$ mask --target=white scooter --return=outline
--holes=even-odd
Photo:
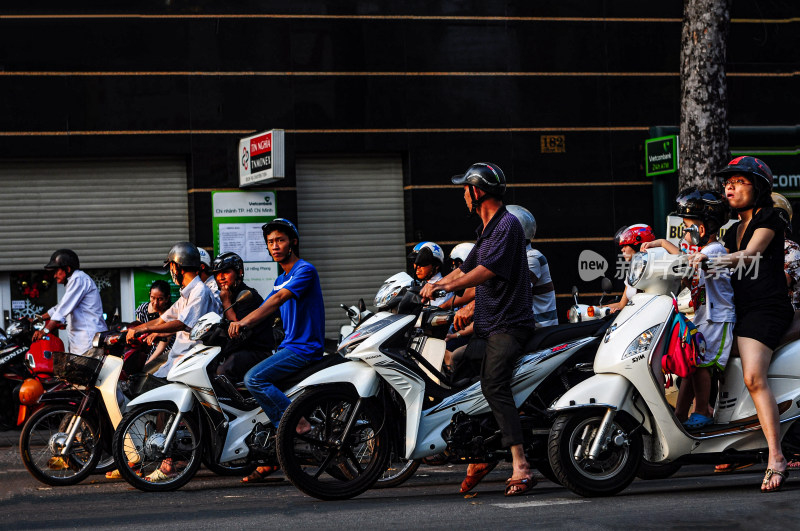
[[[574,387],[560,398],[550,409],[558,413],[549,437],[549,463],[563,485],[583,496],[614,495],[631,483],[643,458],[653,463],[722,463],[746,460],[761,461],[767,456],[767,445],[757,417],[755,407],[743,380],[741,359],[730,358],[722,381],[713,425],[689,431],[677,419],[665,398],[661,360],[670,341],[670,324],[674,315],[672,292],[676,293],[682,278],[692,275],[686,256],[667,254],[664,249],[656,248],[634,255],[627,282],[640,291],[618,315],[605,335],[594,360],[595,375]],[[768,371],[768,381],[779,405],[781,438],[800,415],[800,340],[779,347],[774,353]]]
[[[422,305],[416,289],[410,288],[398,306],[397,313],[361,326],[341,343],[339,353],[346,362],[315,373],[286,394],[293,400],[280,422],[276,443],[279,461],[285,474],[295,486],[309,495],[326,500],[351,498],[372,487],[383,472],[393,448],[409,461],[433,456],[452,463],[487,462],[510,458],[508,451],[501,448],[500,433],[476,379],[451,382],[421,354],[443,341],[454,314]],[[523,412],[522,421],[526,451],[536,467],[546,466],[546,440],[550,424],[545,409],[564,391],[588,376],[590,363],[608,320],[550,327],[534,333],[515,369],[512,384],[515,401]]]

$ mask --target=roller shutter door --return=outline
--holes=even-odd
[[[349,322],[339,304],[351,305],[363,297],[368,306],[372,306],[377,290],[386,278],[405,269],[404,201],[403,196],[402,163],[399,157],[388,159],[314,159],[298,160],[296,166],[298,218],[299,225],[301,257],[312,263],[319,271],[326,310],[326,337],[337,337],[340,325]]]
[[[105,160],[101,161],[34,162],[0,163],[0,217],[3,221],[0,242],[0,271],[41,269],[56,248],[71,248],[78,253],[83,268],[124,268],[162,265],[166,253],[175,242],[188,239],[188,209],[185,162],[181,160]]]

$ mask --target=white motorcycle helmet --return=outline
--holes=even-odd
[[[506,209],[519,220],[523,228],[525,236],[525,239],[529,241],[534,239],[537,228],[537,224],[535,219],[531,212],[525,208],[518,205],[506,205]]]
[[[206,250],[201,247],[198,247],[197,250],[200,251],[200,261],[206,268],[210,273],[211,269],[211,256]]]
[[[472,250],[476,244],[469,242],[465,242],[456,245],[451,251],[449,258],[451,262],[452,268],[460,266],[466,259],[469,254]]]
[[[379,312],[389,310],[397,306],[409,287],[414,284],[414,279],[405,272],[400,272],[387,279],[378,291],[375,297],[374,304]]]

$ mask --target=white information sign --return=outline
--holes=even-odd
[[[259,185],[270,183],[285,178],[284,130],[276,129],[241,139],[239,143],[238,160],[240,187]]]
[[[265,300],[273,288],[274,282],[279,273],[279,267],[277,263],[273,262],[254,262],[252,263],[245,263],[245,283],[250,286],[256,289]]]

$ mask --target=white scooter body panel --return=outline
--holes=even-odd
[[[249,411],[241,411],[225,404],[222,404],[222,409],[228,418],[237,417],[229,423],[228,430],[223,450],[218,461],[222,463],[246,457],[249,453],[249,448],[244,440],[250,435],[256,423],[267,424],[270,420],[260,407],[254,409]]]
[[[116,429],[121,420],[122,416],[117,398],[117,386],[123,365],[123,360],[115,356],[106,356],[97,379],[96,386],[100,391],[112,425]]]
[[[192,409],[194,402],[192,390],[186,386],[178,383],[172,383],[151,390],[137,397],[127,404],[127,410],[143,404],[158,402],[173,402],[180,412],[185,413]]]
[[[290,399],[294,399],[296,395],[308,387],[324,384],[337,383],[351,383],[360,397],[374,396],[378,389],[378,378],[375,369],[364,363],[343,363],[326,368],[311,375],[290,389],[285,393]]]
[[[480,382],[476,382],[463,390],[446,398],[439,404],[423,412],[420,421],[419,434],[415,442],[415,448],[411,449],[407,446],[406,458],[416,459],[436,454],[444,450],[447,446],[442,436],[442,432],[450,423],[453,416],[459,412],[472,416],[489,413],[491,410],[482,392]],[[539,384],[578,350],[579,350],[596,339],[589,337],[571,341],[526,355],[520,358],[515,367],[512,378],[512,392],[518,408]]]

